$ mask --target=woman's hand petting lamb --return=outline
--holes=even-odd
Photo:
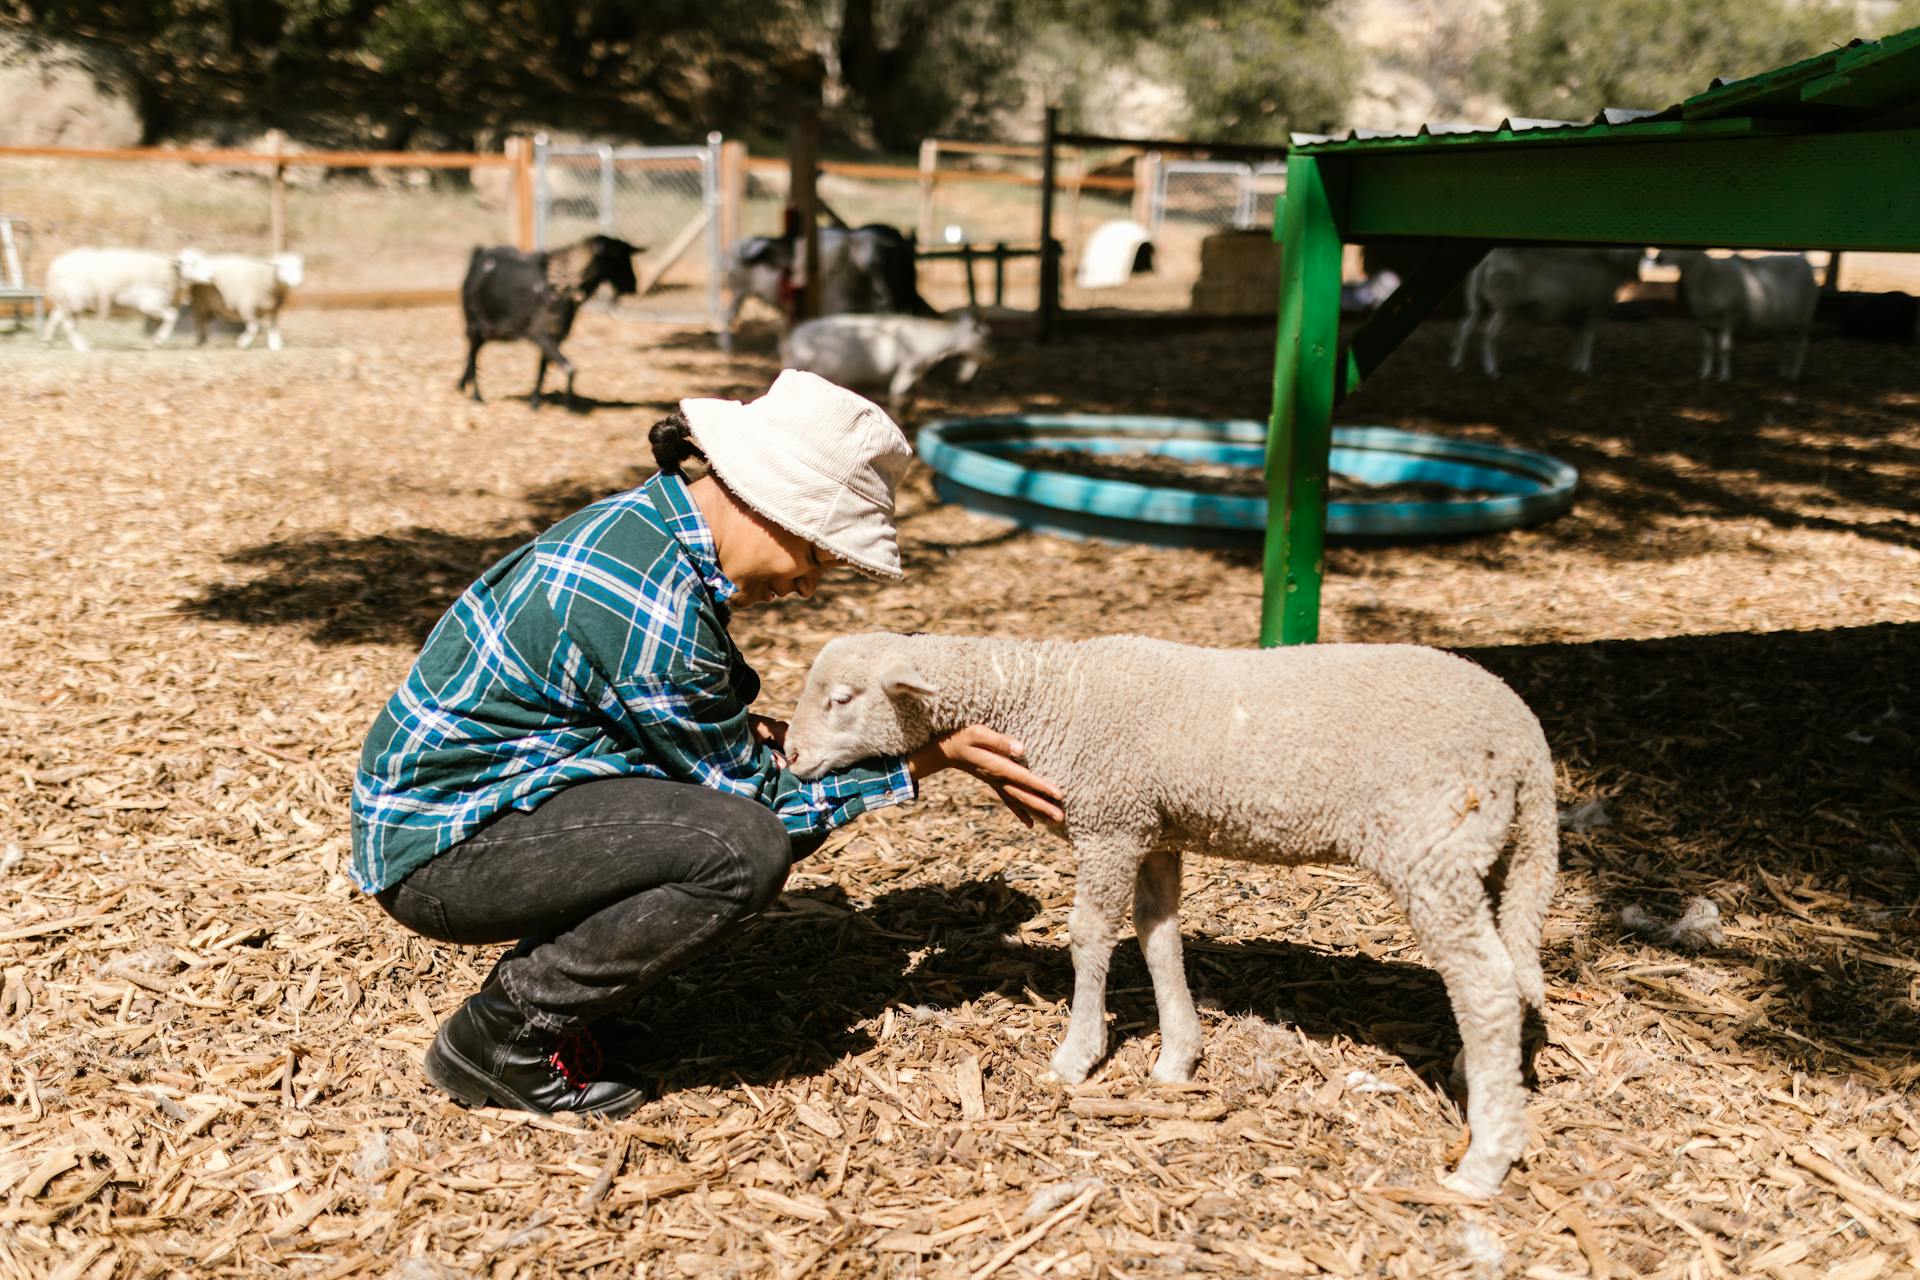
[[[1063,795],[1055,785],[1033,773],[1023,762],[1025,751],[1022,743],[984,725],[974,724],[937,737],[908,757],[908,771],[917,782],[946,768],[956,768],[985,782],[1020,822],[1031,828],[1036,821],[1055,823],[1064,820]]]
[[[785,745],[789,722],[749,713],[750,731],[755,741],[764,743],[772,748],[784,768],[786,762]]]

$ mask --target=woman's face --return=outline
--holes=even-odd
[[[694,483],[694,495],[708,517],[721,569],[739,590],[730,603],[736,608],[746,607],[789,596],[811,597],[826,569],[837,563],[835,556],[764,518],[708,477]],[[704,495],[700,490],[710,484],[713,489]]]

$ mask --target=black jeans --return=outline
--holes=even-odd
[[[630,1007],[649,985],[722,940],[775,899],[795,858],[817,849],[822,837],[790,840],[776,815],[756,802],[694,785],[625,777],[572,785],[531,812],[510,811],[375,896],[392,917],[417,934],[465,945],[525,940],[499,968],[499,982],[533,1024],[559,1034]]]

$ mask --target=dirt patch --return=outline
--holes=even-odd
[[[423,1082],[419,1053],[497,954],[409,937],[345,880],[347,792],[362,733],[447,602],[488,563],[561,514],[645,475],[645,427],[683,395],[754,395],[775,371],[764,330],[728,361],[700,333],[633,327],[589,309],[571,343],[585,411],[527,410],[531,349],[487,349],[484,407],[459,398],[460,324],[454,313],[307,313],[288,319],[288,350],[59,351],[0,337],[7,421],[0,439],[0,964],[0,1267],[17,1275],[829,1276],[1436,1275],[1891,1276],[1919,1267],[1920,1154],[1915,671],[1920,671],[1920,392],[1911,351],[1817,339],[1805,385],[1779,384],[1743,345],[1733,387],[1694,383],[1692,334],[1678,322],[1609,326],[1591,380],[1568,378],[1563,334],[1519,335],[1499,383],[1445,371],[1445,331],[1421,330],[1341,417],[1506,443],[1567,458],[1584,477],[1574,510],[1543,527],[1478,538],[1328,552],[1327,637],[1454,645],[1515,684],[1546,724],[1571,825],[1546,943],[1549,1007],[1527,1158],[1491,1205],[1457,1204],[1435,1186],[1463,1120],[1445,1081],[1455,1039],[1444,990],[1391,903],[1364,873],[1189,860],[1183,925],[1207,1040],[1193,1088],[1149,1084],[1156,1024],[1143,966],[1127,948],[1115,957],[1115,1055],[1077,1092],[1042,1078],[1065,1017],[1071,867],[971,788],[936,778],[920,804],[865,818],[797,869],[780,903],[728,948],[661,984],[640,1012],[656,1100],[619,1124],[552,1122],[456,1109]],[[834,580],[813,602],[742,612],[735,630],[782,708],[826,637],[875,628],[1050,637],[1132,632],[1213,644],[1250,644],[1258,615],[1258,556],[1088,544],[1026,534],[935,502],[923,469],[902,494],[905,583]],[[1071,411],[1263,417],[1271,387],[1270,335],[1225,333],[1009,349],[965,395],[937,382],[915,415]],[[1715,904],[1722,940],[1688,951],[1621,921],[1679,918],[1696,898]]]

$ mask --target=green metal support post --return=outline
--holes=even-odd
[[[1288,160],[1287,193],[1276,233],[1281,245],[1281,286],[1273,406],[1266,460],[1270,512],[1265,545],[1265,589],[1260,635],[1261,645],[1310,643],[1317,639],[1323,560],[1326,495],[1336,371],[1342,243],[1336,212],[1339,203],[1340,169],[1297,154]]]

